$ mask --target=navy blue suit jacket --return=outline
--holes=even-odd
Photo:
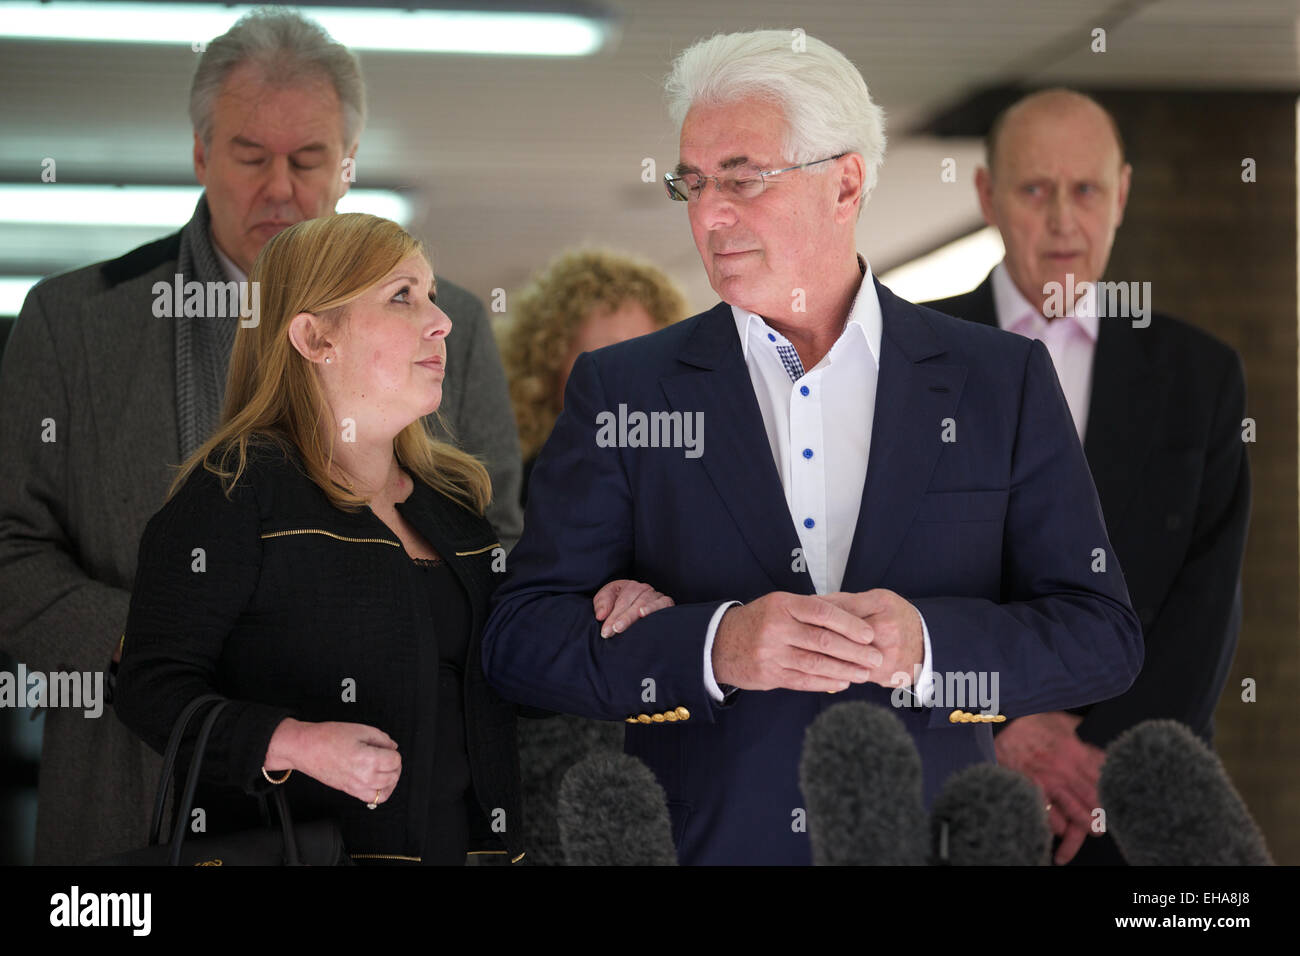
[[[625,749],[648,763],[667,792],[680,862],[806,864],[811,859],[797,770],[805,730],[822,709],[848,698],[890,705],[891,689],[858,684],[839,694],[741,691],[720,705],[704,689],[703,653],[708,621],[723,600],[751,601],[773,590],[813,594],[729,306],[722,305],[646,337],[581,355],[568,380],[564,410],[532,473],[523,538],[512,553],[482,641],[484,673],[501,694],[520,703],[600,719],[628,721]],[[1144,657],[1140,629],[1110,545],[1089,470],[1046,348],[1039,342],[947,316],[900,300],[877,282],[883,325],[873,432],[860,512],[842,589],[892,589],[917,606],[928,624],[937,682],[950,672],[998,672],[1001,712],[1009,717],[1088,704],[1123,692],[1134,680]],[[948,775],[969,764],[995,760],[989,723],[951,723],[952,706],[898,710],[921,754],[927,807]],[[597,417],[622,405],[632,411],[704,413],[703,455],[688,458],[683,448],[600,447]],[[608,580],[626,577],[649,583],[677,601],[607,640],[591,615],[591,596]]]

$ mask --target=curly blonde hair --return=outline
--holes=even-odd
[[[686,301],[674,283],[655,266],[629,257],[596,250],[578,250],[561,255],[536,275],[517,297],[510,321],[496,327],[525,461],[537,454],[549,435],[561,411],[561,375],[574,338],[585,319],[597,309],[615,311],[630,300],[641,305],[660,329],[685,317]]]

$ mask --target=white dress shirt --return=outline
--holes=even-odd
[[[1079,439],[1083,442],[1088,416],[1092,373],[1098,330],[1095,297],[1083,297],[1076,311],[1073,303],[1067,303],[1066,315],[1049,321],[1020,292],[1006,270],[1005,262],[1001,262],[992,270],[991,283],[998,324],[1001,329],[1043,341],[1047,347],[1074,421]]]
[[[787,339],[756,314],[732,305],[733,317],[780,481],[816,594],[840,591],[856,527],[866,478],[874,415],[883,319],[869,266],[860,258],[864,276],[840,336],[830,350],[813,369],[802,371],[796,352]],[[724,611],[740,602],[723,604],[711,618],[704,649],[705,686],[715,702],[725,698],[713,675],[710,652]],[[924,660],[914,692],[924,697],[932,681],[929,633],[922,615]]]

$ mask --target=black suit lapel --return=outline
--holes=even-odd
[[[944,313],[994,327],[998,327],[998,323],[990,273],[978,287],[966,294],[928,304],[928,306]]]
[[[1084,449],[1105,515],[1114,521],[1129,502],[1134,484],[1132,478],[1143,467],[1152,445],[1151,424],[1159,419],[1161,400],[1156,384],[1146,372],[1150,362],[1141,332],[1117,319],[1102,319],[1099,324],[1091,377],[1088,418],[1085,426]],[[990,273],[977,288],[964,295],[934,303],[935,308],[963,318],[996,327],[998,323]]]
[[[1142,330],[1133,330],[1123,319],[1105,318],[1100,320],[1091,378],[1089,411],[1085,430],[1084,449],[1105,515],[1116,521],[1132,495],[1135,485],[1134,476],[1140,475],[1153,444],[1151,424],[1162,419],[1162,400],[1157,383],[1146,370],[1150,367]]]

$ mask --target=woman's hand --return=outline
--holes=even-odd
[[[601,632],[603,639],[620,633],[637,620],[661,609],[673,606],[675,601],[646,584],[626,579],[620,579],[609,582],[599,590],[593,599],[593,603],[596,620],[605,622]]]
[[[386,802],[398,781],[401,770],[401,757],[397,751],[397,744],[385,732],[363,724],[336,722],[310,723],[287,718],[276,727],[270,742],[264,766],[268,773],[297,770],[332,788],[346,793],[368,804]]]

